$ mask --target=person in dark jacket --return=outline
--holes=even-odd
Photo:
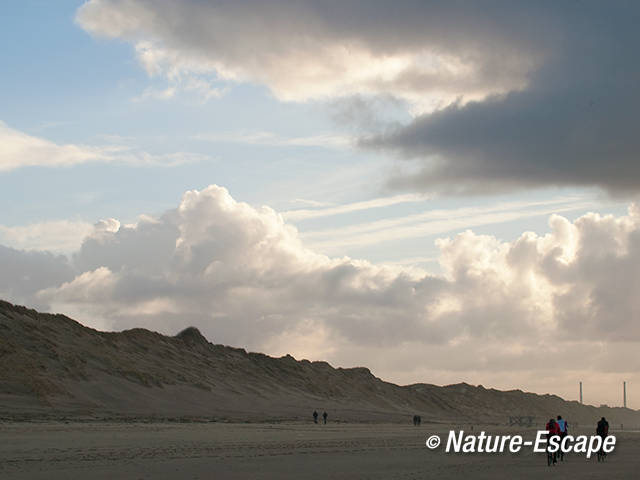
[[[608,435],[609,425],[607,420],[603,416],[599,422],[598,420],[596,432],[598,436],[599,436],[604,440]]]

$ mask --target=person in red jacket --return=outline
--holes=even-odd
[[[561,432],[560,426],[558,424],[552,417],[546,425],[545,429],[548,431],[550,436],[556,435],[560,436]]]
[[[561,431],[560,427],[556,421],[552,417],[546,425],[544,429],[548,431],[547,444],[547,450],[549,447],[549,440],[554,436],[561,436]],[[552,453],[552,460],[553,464],[557,463],[557,452]]]

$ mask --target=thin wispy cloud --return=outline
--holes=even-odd
[[[385,197],[324,208],[291,210],[281,213],[287,221],[299,221],[316,218],[332,216],[350,213],[358,211],[376,209],[382,208],[405,203],[413,203],[425,201],[429,199],[428,195],[412,194],[406,194],[387,197]]]
[[[325,207],[334,206],[335,204],[331,202],[324,202],[311,199],[297,198],[292,201],[293,204],[298,204],[303,205],[309,207],[313,207],[318,208]]]
[[[321,252],[334,254],[350,247],[359,247],[414,238],[426,237],[471,228],[508,222],[558,213],[563,213],[594,208],[597,204],[593,201],[562,197],[555,199],[528,202],[520,201],[509,202],[485,207],[466,207],[451,209],[432,210],[423,213],[391,218],[334,228],[302,232],[301,236],[310,247]]]
[[[178,152],[158,154],[154,154],[132,146],[119,144],[99,145],[74,144],[70,143],[61,144],[39,137],[33,136],[12,128],[0,121],[0,171],[7,171],[30,166],[55,167],[69,167],[75,165],[87,163],[111,163],[126,164],[138,166],[175,166],[209,159],[208,155],[186,152]]]
[[[229,143],[278,147],[312,147],[335,148],[347,148],[353,146],[353,139],[347,136],[332,134],[319,134],[310,136],[298,137],[290,137],[282,136],[272,132],[264,131],[256,132],[237,132],[215,133],[202,133],[192,136],[193,139],[215,143]]]
[[[203,104],[213,99],[222,97],[228,90],[227,88],[214,86],[209,82],[200,78],[189,77],[172,81],[169,85],[164,87],[150,86],[145,88],[143,92],[131,98],[133,102],[143,102],[147,100],[171,100],[176,98],[179,93],[187,93],[192,94],[199,104]]]
[[[34,131],[41,131],[51,129],[56,129],[60,127],[64,127],[66,126],[73,125],[74,122],[70,121],[64,121],[61,120],[57,121],[47,121],[42,123],[38,125],[33,128]]]

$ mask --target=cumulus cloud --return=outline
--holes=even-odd
[[[130,146],[112,144],[99,146],[76,144],[58,144],[49,140],[33,136],[12,128],[0,120],[0,172],[31,166],[64,167],[91,162],[110,162],[140,165],[163,165],[170,166],[207,159],[205,155],[183,152],[155,155]]]
[[[344,365],[369,364],[378,375],[401,381],[457,381],[467,378],[504,387],[504,378],[526,378],[530,389],[555,380],[555,367],[563,364],[566,379],[591,371],[635,377],[637,369],[622,360],[621,353],[640,346],[640,328],[636,321],[640,303],[634,289],[640,279],[640,210],[633,205],[627,215],[619,217],[588,214],[572,222],[558,215],[550,216],[550,233],[541,236],[528,231],[510,243],[469,231],[438,241],[442,275],[430,275],[388,265],[376,265],[366,261],[320,255],[304,246],[295,228],[269,207],[256,207],[234,200],[226,189],[212,185],[204,190],[186,192],[178,206],[158,217],[143,217],[134,225],[123,225],[112,219],[99,223],[72,257],[58,257],[45,253],[0,249],[4,268],[0,272],[0,291],[7,298],[66,313],[95,328],[120,329],[142,326],[170,334],[194,324],[211,340],[275,354],[293,353],[301,357],[322,358]],[[566,386],[547,388],[570,394]]]

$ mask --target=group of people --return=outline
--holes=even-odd
[[[313,419],[315,424],[319,423],[318,422],[318,417],[319,415],[317,411],[314,411],[313,414]],[[328,415],[326,411],[322,413],[323,424],[326,424],[327,422]]]
[[[561,440],[568,435],[568,430],[569,426],[567,421],[563,419],[561,415],[558,415],[556,419],[551,418],[544,428],[549,432],[549,438],[553,436],[559,436]],[[552,463],[556,465],[558,457],[557,452],[552,453]],[[564,454],[560,449],[560,457],[562,460]]]
[[[556,435],[560,437],[560,443],[568,434],[568,430],[569,426],[567,421],[559,414],[556,419],[551,418],[544,428],[549,432],[549,437]],[[598,422],[596,428],[596,434],[602,438],[603,442],[608,435],[609,427],[609,422],[603,417]],[[556,465],[558,457],[555,453],[560,453],[560,459],[563,459],[564,454],[561,449],[560,451],[552,454],[552,463]],[[603,455],[607,455],[606,454],[603,450]]]
[[[569,423],[559,414],[556,419],[551,418],[546,424],[545,428],[549,433],[549,438],[556,435],[560,437],[560,443],[568,435],[569,429]],[[596,429],[596,434],[600,436],[604,440],[608,435],[609,425],[605,417],[602,417],[600,421],[598,421]],[[559,453],[561,459],[563,459],[564,453],[560,450],[552,454],[552,463],[556,465],[559,456],[555,453]],[[421,423],[421,415],[413,415],[413,422],[414,426],[419,426]],[[317,424],[319,415],[317,411],[314,410],[313,414],[313,420],[315,424]],[[325,410],[322,414],[323,425],[327,423],[328,415]]]

